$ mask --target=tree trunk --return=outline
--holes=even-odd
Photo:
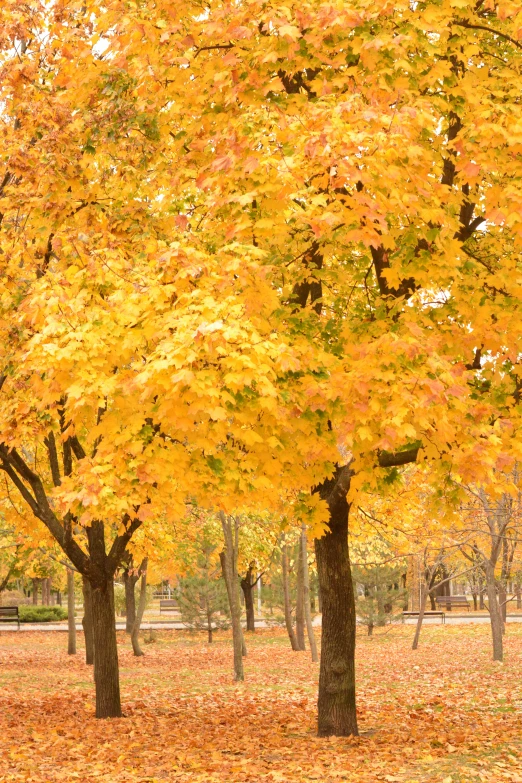
[[[90,665],[94,665],[94,650],[93,631],[92,608],[92,595],[91,586],[86,577],[82,577],[82,584],[84,611],[82,623],[84,633],[85,643],[86,664]]]
[[[414,650],[418,649],[419,640],[424,616],[427,599],[427,589],[425,584],[421,584],[421,589],[420,604],[418,618],[414,638],[412,645],[412,649]]]
[[[345,495],[331,491],[326,481],[320,489],[328,498],[330,517],[330,529],[322,538],[316,539],[315,548],[323,613],[322,620],[322,635],[318,705],[318,736],[345,736],[358,735],[355,694],[355,666],[354,662],[356,622],[355,606],[348,547],[348,520],[349,506]]]
[[[292,622],[288,570],[288,551],[287,544],[283,542],[282,549],[282,575],[283,585],[284,607],[285,624],[290,641],[292,650],[296,651],[299,649]]]
[[[38,602],[38,585],[40,580],[36,578],[32,578],[32,604],[37,606]]]
[[[126,633],[131,634],[133,629],[136,618],[135,586],[139,577],[129,573],[128,569],[123,570],[123,576],[125,592],[126,618]]]
[[[434,611],[436,610],[436,601],[435,597],[431,591],[429,594],[429,598],[430,602],[431,610]]]
[[[241,608],[239,596],[239,590],[237,568],[238,534],[238,520],[234,519],[235,525],[234,532],[232,528],[232,520],[230,516],[226,517],[224,513],[220,511],[220,518],[224,535],[225,548],[220,554],[220,559],[229,602],[232,624],[234,671],[234,681],[244,681],[243,656],[244,641],[241,624]]]
[[[306,648],[305,641],[305,619],[304,596],[304,575],[303,564],[302,541],[300,537],[298,548],[297,573],[296,606],[296,634],[298,649],[303,652]]]
[[[142,573],[141,579],[139,603],[134,622],[131,634],[131,638],[133,650],[135,656],[141,656],[144,654],[139,645],[139,632],[146,605],[146,597],[147,577],[146,573],[148,560],[145,557],[140,569]],[[132,592],[134,593],[134,588]]]
[[[505,623],[507,618],[507,594],[506,589],[504,584],[500,584],[498,591],[498,599],[501,616],[503,623]]]
[[[112,578],[102,583],[91,585],[92,618],[94,649],[94,675],[96,694],[96,718],[121,717],[118,658],[116,638],[114,602],[114,584]]]
[[[494,569],[488,561],[485,565],[486,584],[490,617],[493,647],[493,660],[498,661],[503,661],[502,618],[501,613],[496,593],[495,582]]]
[[[246,575],[242,578],[240,582],[244,597],[244,601],[246,612],[246,630],[249,632],[255,632],[255,616],[254,611],[253,588],[252,578],[253,574],[253,567],[249,566]]]
[[[473,592],[472,594],[474,609],[474,611],[477,611],[478,605],[476,592]]]
[[[517,583],[515,587],[516,603],[516,608],[521,610],[522,606],[522,599],[521,588],[520,583]]]
[[[77,653],[76,644],[76,632],[75,609],[74,575],[74,571],[68,567],[67,572],[68,608],[68,654],[73,655]]]
[[[479,610],[483,610],[485,609],[484,598],[484,590],[482,589],[480,590],[479,599]]]
[[[319,661],[316,641],[313,629],[311,612],[309,574],[307,548],[306,528],[303,524],[301,531],[301,546],[303,574],[303,585],[304,611],[308,638],[313,662]]]
[[[374,626],[373,622],[369,622],[367,627],[368,631],[368,635],[369,637],[373,636],[373,630]]]
[[[207,623],[208,641],[209,645],[213,643],[212,615],[209,599],[207,594],[206,599],[206,607]]]

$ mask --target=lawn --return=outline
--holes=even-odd
[[[51,783],[62,781],[133,783],[172,781],[196,783],[298,781],[370,783],[376,781],[463,783],[470,781],[522,781],[522,626],[508,626],[505,664],[491,663],[488,626],[426,626],[417,653],[410,650],[413,627],[396,627],[371,640],[362,635],[358,639],[360,738],[320,740],[315,737],[315,706],[318,666],[310,662],[308,653],[293,653],[282,632],[266,631],[249,638],[245,684],[235,685],[231,677],[231,645],[225,633],[210,648],[202,639],[171,631],[158,632],[156,642],[144,645],[146,656],[136,660],[123,633],[119,637],[124,719],[97,722],[94,717],[92,670],[83,663],[82,649],[76,658],[67,656],[65,634],[1,632],[0,641],[0,782]]]

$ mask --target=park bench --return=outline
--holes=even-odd
[[[7,606],[5,607],[0,607],[0,622],[17,622],[18,630],[20,629],[20,624],[18,608],[17,606]]]
[[[424,617],[440,617],[443,625],[445,623],[445,611],[424,611]],[[408,617],[416,618],[420,615],[418,611],[405,611],[402,613],[403,621]]]
[[[160,613],[161,615],[162,611],[167,610],[173,611],[178,609],[178,602],[175,600],[160,600]]]
[[[466,596],[436,596],[436,602],[437,606],[444,606],[451,611],[452,607],[458,607],[467,608],[468,611],[470,611],[470,605],[468,601]]]

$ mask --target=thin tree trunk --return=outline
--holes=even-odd
[[[507,593],[504,584],[500,584],[498,591],[498,599],[501,616],[504,625],[506,621],[507,617]]]
[[[141,579],[139,605],[136,613],[131,635],[132,646],[135,656],[141,656],[144,654],[139,645],[139,632],[146,605],[146,598],[147,576],[146,572],[148,560],[145,557],[140,569],[142,573]]]
[[[484,590],[485,589],[481,588],[479,596],[479,610],[483,610],[485,609],[484,598]]]
[[[325,482],[321,490],[327,498],[330,513],[329,530],[325,535],[315,541],[316,558],[323,612],[322,621],[322,636],[318,704],[318,736],[345,736],[358,734],[355,693],[355,665],[354,661],[356,625],[355,605],[348,547],[348,522],[349,506],[345,496],[330,490],[330,485]]]
[[[516,601],[516,608],[521,610],[522,606],[522,599],[521,588],[520,583],[516,583],[515,589]]]
[[[304,577],[303,564],[302,541],[300,537],[298,548],[297,577],[296,602],[296,634],[298,649],[303,652],[306,648],[305,641],[305,618],[304,595]]]
[[[290,641],[292,650],[296,651],[299,649],[292,623],[290,597],[288,570],[288,548],[286,543],[283,543],[282,548],[282,575],[283,585],[284,607],[285,624]]]
[[[213,643],[212,614],[209,599],[207,594],[205,598],[206,606],[207,623],[208,639],[208,643],[211,644]]]
[[[490,563],[486,561],[485,566],[486,584],[490,617],[493,647],[493,660],[498,661],[503,661],[502,618],[501,613],[496,593],[494,570]]]
[[[474,611],[477,611],[478,604],[477,600],[477,596],[476,592],[473,592],[472,595],[474,607]]]
[[[114,597],[114,586],[113,579],[111,578],[100,584],[91,585],[92,618],[94,649],[94,675],[96,694],[96,718],[102,718],[121,717],[121,709],[118,659],[115,624]]]
[[[67,572],[68,608],[68,654],[73,655],[77,653],[76,642],[76,632],[75,609],[74,575],[74,571],[68,567]]]
[[[307,632],[311,653],[312,661],[315,662],[319,661],[317,647],[312,622],[310,598],[309,570],[308,565],[307,546],[306,529],[303,524],[301,531],[301,546],[303,574],[303,586],[304,610]]]
[[[427,588],[425,584],[421,584],[421,589],[420,604],[418,618],[414,638],[412,645],[412,649],[414,650],[418,649],[419,642],[422,625],[424,617],[426,604],[427,600]]]
[[[131,634],[133,629],[136,618],[135,586],[139,577],[129,573],[128,569],[123,570],[123,576],[125,592],[126,618],[126,633]]]
[[[84,611],[82,623],[84,633],[85,643],[86,664],[90,665],[94,665],[94,648],[93,631],[92,608],[92,595],[91,586],[86,577],[82,577],[82,584]]]
[[[242,578],[240,583],[242,591],[243,591],[246,614],[246,628],[247,632],[255,632],[255,619],[253,595],[253,585],[252,581],[253,569],[250,565],[244,578]]]
[[[429,592],[429,597],[431,609],[433,611],[437,610],[436,609],[436,601],[435,596],[431,593],[433,592]]]
[[[241,624],[241,609],[239,597],[239,590],[237,568],[237,521],[235,521],[235,531],[233,531],[231,518],[220,511],[220,518],[224,535],[225,549],[219,554],[229,602],[232,625],[234,669],[234,681],[244,681],[243,656],[244,641]]]

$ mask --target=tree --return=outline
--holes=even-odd
[[[103,575],[93,587],[93,617],[98,617],[96,590],[107,593],[113,562],[97,564],[105,531],[128,538],[161,507],[181,507],[194,492],[203,507],[241,508],[246,494],[271,506],[274,481],[289,491],[312,492],[317,566],[323,609],[318,734],[356,735],[354,652],[355,614],[347,537],[349,516],[359,490],[383,472],[422,458],[439,463],[441,477],[451,469],[466,481],[493,468],[500,450],[515,451],[521,399],[518,359],[520,352],[520,162],[513,130],[521,114],[516,89],[521,59],[516,9],[508,3],[455,6],[451,0],[390,4],[358,2],[333,8],[317,0],[278,6],[261,2],[207,5],[203,14],[191,4],[149,0],[131,7],[89,0],[80,5],[2,8],[2,146],[5,165],[0,194],[2,261],[2,391],[0,415],[3,467],[37,516],[67,544],[69,513],[94,541],[87,571]],[[51,432],[65,443],[84,445],[73,476],[54,490],[64,516],[49,515],[50,465],[39,475],[31,465]]]
[[[398,611],[402,612],[405,596],[405,591],[401,584],[401,576],[404,570],[404,565],[399,563],[395,565],[391,564],[365,566],[359,565],[353,568],[353,576],[356,587],[356,609],[360,622],[368,628],[368,636],[372,636],[375,627],[381,627],[397,619]]]
[[[203,539],[201,543],[201,550],[193,567],[194,572],[179,579],[178,586],[175,593],[179,605],[182,621],[194,631],[206,629],[209,645],[213,640],[213,629],[223,629],[229,626],[229,610],[225,582],[219,576],[214,556],[216,549],[216,544],[208,540]]]
[[[241,609],[239,597],[239,587],[237,566],[238,556],[238,541],[240,520],[238,516],[227,516],[221,511],[219,515],[224,537],[224,547],[220,554],[221,567],[227,591],[231,618],[233,638],[234,668],[234,680],[239,681],[244,681],[243,656],[246,652],[241,624]]]

